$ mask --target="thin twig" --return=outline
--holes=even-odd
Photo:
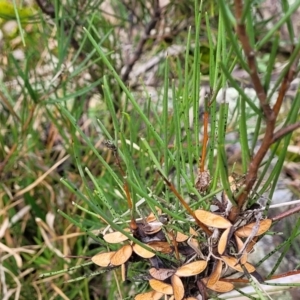
[[[275,104],[273,108],[273,110],[276,116],[277,117],[285,95],[295,75],[298,63],[299,57],[299,55],[291,66],[289,70],[286,74],[282,82],[280,87],[278,96]]]
[[[280,87],[279,94],[273,109],[272,109],[267,101],[267,95],[260,80],[256,64],[255,53],[250,44],[249,38],[246,32],[246,27],[242,20],[243,10],[244,8],[242,0],[234,0],[237,24],[236,31],[247,59],[250,71],[250,76],[255,90],[260,103],[260,106],[264,114],[266,124],[266,128],[262,144],[250,163],[248,173],[246,176],[244,191],[239,197],[237,202],[238,206],[233,208],[230,219],[234,220],[237,216],[241,209],[245,204],[253,186],[256,181],[259,167],[268,150],[272,143],[284,135],[298,127],[293,127],[295,124],[279,131],[274,136],[275,125],[277,116],[282,105],[282,102],[290,84],[296,73],[296,66],[298,62],[298,58],[287,73]]]
[[[297,206],[284,212],[272,218],[272,220],[273,222],[278,221],[284,218],[291,216],[292,214],[299,213],[300,211],[300,206]]]
[[[250,76],[255,90],[261,106],[264,112],[266,118],[270,117],[272,111],[267,101],[267,96],[265,92],[262,84],[258,75],[258,72],[256,64],[255,53],[250,44],[249,38],[246,32],[246,28],[245,24],[241,22],[243,11],[243,0],[235,0],[236,17],[237,23],[236,31],[239,39],[241,43],[247,59],[250,70]]]
[[[274,143],[278,141],[280,139],[286,135],[290,133],[298,128],[300,128],[300,122],[298,122],[293,124],[292,124],[285,127],[279,130],[275,133],[274,132],[272,143]]]
[[[150,21],[146,26],[143,35],[140,40],[134,53],[133,56],[126,66],[121,78],[122,78],[123,81],[127,81],[134,65],[141,56],[143,52],[144,46],[149,38],[151,31],[151,30],[155,28],[157,23],[159,20],[161,15],[161,11],[158,0],[156,0],[155,3],[153,15]]]
[[[273,138],[273,134],[275,126],[276,116],[267,101],[267,96],[260,79],[258,75],[258,72],[256,64],[255,53],[250,44],[249,38],[246,32],[246,28],[244,23],[242,23],[243,8],[243,4],[242,0],[235,0],[235,8],[237,24],[236,29],[237,34],[242,46],[247,59],[248,64],[250,69],[250,76],[266,121],[266,129],[265,134],[260,147],[258,151],[251,161],[249,168],[248,174],[246,175],[244,192],[240,195],[237,202],[238,206],[233,208],[229,219],[235,220],[239,212],[244,205],[253,186],[257,178],[258,171],[259,167],[269,148],[272,143]]]

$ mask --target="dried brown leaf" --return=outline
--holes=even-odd
[[[155,256],[155,253],[152,252],[148,250],[137,244],[133,244],[133,246],[132,247],[134,252],[138,255],[143,258],[151,258]]]
[[[221,256],[221,257],[226,264],[233,269],[238,270],[236,271],[241,272],[243,273],[244,271],[238,259],[233,257],[223,256]],[[255,267],[249,263],[245,263],[244,265],[248,272],[251,273],[255,271]]]
[[[208,300],[207,289],[205,285],[201,280],[202,279],[198,279],[196,282],[196,285],[198,289],[202,300]]]
[[[152,241],[154,242],[150,242],[146,245],[148,245],[156,251],[157,251],[167,254],[173,252],[173,250],[171,246],[170,246],[168,242]]]
[[[108,267],[111,263],[111,258],[115,255],[116,251],[114,251],[110,252],[100,253],[95,255],[91,258],[92,262],[99,266],[104,267]]]
[[[244,264],[244,265],[246,269],[249,273],[252,273],[256,271],[255,267],[251,264],[247,262]]]
[[[199,236],[198,232],[196,232],[191,226],[189,229],[189,233],[194,236]]]
[[[168,295],[172,295],[173,293],[173,289],[172,285],[168,284],[158,280],[154,279],[150,279],[149,282],[150,285],[152,289],[160,293],[166,294]]]
[[[196,210],[195,213],[196,216],[199,221],[206,225],[210,227],[216,227],[214,228],[224,229],[228,228],[232,226],[231,222],[223,217],[207,211],[203,210]]]
[[[198,255],[202,255],[202,251],[201,253],[199,242],[196,239],[192,238],[190,238],[187,242],[187,243]]]
[[[142,228],[143,232],[148,235],[152,235],[160,231],[162,227],[163,224],[159,221],[156,220],[150,223],[144,224],[143,223]]]
[[[209,277],[207,283],[207,285],[212,286],[218,281],[221,275],[222,271],[222,262],[221,260],[217,260],[215,263],[213,271]]]
[[[218,281],[213,285],[210,285],[209,283],[209,279],[207,278],[203,278],[202,280],[207,287],[208,288],[214,291],[221,293],[225,293],[230,291],[234,289],[234,285],[231,283],[230,282]]]
[[[146,219],[146,222],[149,223],[156,221],[157,221],[157,219],[153,212],[152,211]]]
[[[250,274],[254,277],[255,277],[258,282],[262,284],[264,283],[264,280],[262,276],[256,271],[255,271]]]
[[[230,238],[232,234],[233,225],[232,227],[227,228],[222,234],[219,240],[218,245],[218,253],[221,255],[223,255],[226,249]]]
[[[175,274],[180,277],[188,277],[196,275],[202,272],[207,266],[207,262],[203,260],[199,261],[197,261],[184,265],[177,269],[176,273]]]
[[[177,232],[176,235],[176,242],[183,242],[185,241],[190,237],[180,232]],[[168,235],[171,241],[172,239],[173,241],[173,235],[169,233]]]
[[[151,276],[155,279],[163,281],[168,278],[172,276],[176,271],[177,270],[167,269],[162,269],[150,268],[149,272]]]
[[[111,260],[111,264],[115,266],[118,266],[123,264],[124,263],[131,257],[132,253],[132,246],[130,245],[125,245],[117,251],[116,252],[112,257]]]
[[[152,291],[145,293],[136,295],[134,299],[137,300],[158,300],[162,298],[164,294],[162,293],[160,293],[156,291]]]
[[[111,233],[105,234],[103,237],[104,240],[108,243],[109,243],[113,244],[122,242],[128,240],[128,237],[123,234],[124,233],[118,232],[113,232]]]
[[[247,225],[243,226],[239,228],[235,231],[235,234],[240,237],[248,237],[252,232],[254,226],[256,226],[256,223],[254,222]],[[272,220],[270,219],[265,219],[261,221],[260,221],[258,230],[255,236],[258,236],[264,233],[270,228],[272,224]]]
[[[182,300],[184,296],[184,288],[183,284],[181,280],[178,276],[174,275],[171,278],[171,283],[173,288],[173,292],[175,300]]]
[[[246,247],[246,251],[247,253],[251,253],[253,249],[253,248],[257,242],[257,237],[256,237],[251,241],[250,241],[248,245]]]
[[[235,238],[237,246],[238,252],[239,252],[243,249],[244,245],[243,241],[236,235],[235,234]],[[246,248],[241,255],[240,260],[241,264],[245,264],[247,261],[248,254],[246,250]]]

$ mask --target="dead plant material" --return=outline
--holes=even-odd
[[[175,274],[180,277],[190,277],[198,274],[204,271],[207,266],[207,262],[205,261],[197,261],[184,265],[177,269],[176,273]]]
[[[223,217],[213,213],[203,210],[196,210],[195,213],[196,216],[201,222],[210,227],[213,227],[221,229],[226,229],[232,226],[231,222],[226,219]]]
[[[184,296],[185,292],[184,286],[179,276],[175,275],[174,274],[171,278],[171,282],[173,289],[174,299],[177,300],[182,300]]]
[[[164,294],[162,293],[160,293],[156,291],[152,291],[145,293],[137,295],[136,295],[134,299],[137,300],[157,300],[161,299]]]
[[[125,245],[115,253],[112,257],[110,261],[112,265],[117,266],[124,264],[127,260],[131,257],[133,249],[132,249],[131,245]]]
[[[235,234],[240,237],[248,237],[251,233],[256,223],[251,223],[239,228],[235,231]],[[254,236],[258,236],[261,235],[266,232],[270,228],[272,224],[272,220],[270,219],[265,219],[260,221],[258,230],[255,234]]]
[[[117,252],[115,251],[112,252],[100,253],[96,255],[91,258],[92,262],[101,267],[108,267],[111,263],[111,259],[114,255]]]
[[[167,295],[172,295],[173,293],[173,288],[171,284],[168,284],[163,282],[156,279],[150,279],[149,282],[150,285],[153,290],[160,293]]]

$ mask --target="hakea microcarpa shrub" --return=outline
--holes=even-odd
[[[123,280],[126,279],[126,268],[129,263],[144,260],[150,266],[143,280],[147,280],[152,290],[135,296],[135,300],[153,300],[165,297],[176,300],[191,300],[201,296],[203,300],[207,299],[208,290],[220,293],[228,292],[234,289],[234,284],[228,281],[228,275],[238,272],[243,273],[247,272],[254,276],[260,281],[262,280],[253,265],[248,262],[248,253],[251,252],[259,236],[265,233],[273,223],[271,219],[263,219],[260,209],[249,209],[241,212],[233,224],[229,219],[231,204],[224,192],[222,196],[222,201],[213,201],[218,208],[214,213],[200,209],[193,211],[171,183],[159,172],[167,185],[176,196],[182,205],[195,221],[195,226],[189,228],[189,233],[176,232],[168,227],[168,216],[162,215],[160,211],[155,216],[152,212],[145,220],[137,220],[131,217],[130,226],[125,230],[140,243],[133,243],[127,236],[120,232],[113,232],[103,235],[104,240],[110,244],[123,244],[117,251],[103,252],[92,257],[92,261],[101,267],[110,268],[121,266]],[[209,181],[209,173],[203,171],[204,167],[200,159],[198,175],[195,186],[201,192],[206,191]],[[113,152],[122,175],[126,176],[120,164],[116,147],[109,143],[109,147]],[[133,210],[127,184],[124,177],[124,185],[130,210]],[[233,184],[232,189],[237,189]],[[179,228],[180,224],[175,224]]]
[[[193,212],[194,216],[209,229],[206,233],[200,228],[190,228],[190,234],[184,234],[180,232],[168,231],[167,219],[160,215],[158,221],[152,212],[145,220],[133,220],[134,227],[125,229],[142,243],[145,247],[130,241],[127,236],[119,232],[106,233],[103,238],[108,243],[123,244],[118,251],[103,252],[92,257],[92,261],[99,266],[111,268],[121,266],[123,270],[128,262],[146,260],[150,266],[147,275],[143,277],[149,281],[149,285],[153,290],[135,296],[135,300],[146,300],[161,299],[165,294],[176,300],[195,299],[200,294],[203,299],[207,299],[207,289],[220,293],[228,292],[234,289],[234,285],[228,281],[222,281],[222,276],[231,272],[250,273],[259,279],[260,277],[254,266],[247,261],[248,254],[252,249],[258,237],[267,231],[273,223],[270,219],[261,219],[259,211],[246,212],[233,224],[225,217],[226,212],[211,212],[199,209]],[[166,255],[173,259],[167,260],[158,254]],[[125,281],[125,272],[122,273]],[[161,218],[165,220],[162,223]]]

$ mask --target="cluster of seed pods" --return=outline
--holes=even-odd
[[[243,226],[239,221],[233,224],[220,213],[215,213],[199,209],[193,212],[198,221],[209,229],[211,235],[206,233],[200,228],[190,228],[189,233],[185,234],[181,232],[168,231],[168,225],[161,221],[163,215],[156,218],[152,212],[145,220],[134,220],[132,228],[125,229],[141,243],[134,243],[126,236],[120,232],[112,232],[104,235],[104,240],[108,243],[122,244],[120,250],[100,253],[92,257],[92,261],[99,266],[105,268],[111,268],[121,266],[124,281],[127,266],[131,262],[144,260],[148,262],[149,269],[145,277],[151,290],[134,296],[136,300],[152,300],[164,298],[166,299],[185,300],[199,299],[200,294],[203,299],[207,299],[209,289],[220,294],[234,289],[234,285],[222,276],[231,272],[249,273],[260,278],[254,266],[248,262],[248,254],[252,249],[258,237],[267,231],[272,224],[272,220],[266,219],[248,218]],[[166,260],[167,256],[171,260]]]
[[[272,219],[263,219],[260,210],[250,209],[242,212],[236,219],[233,224],[229,221],[230,203],[224,192],[221,201],[216,200],[219,209],[213,212],[200,209],[192,210],[172,184],[159,171],[166,184],[175,195],[188,213],[194,220],[194,224],[186,233],[184,229],[175,232],[173,228],[180,228],[180,224],[169,224],[169,216],[162,215],[160,209],[156,214],[151,213],[146,219],[136,220],[132,215],[129,228],[125,228],[126,235],[118,231],[104,234],[103,238],[109,244],[122,244],[118,251],[102,252],[92,257],[92,261],[99,266],[105,268],[113,268],[121,266],[123,280],[126,280],[126,271],[129,264],[144,260],[148,269],[142,279],[148,281],[150,290],[135,296],[135,300],[156,300],[162,298],[172,300],[207,300],[209,290],[218,293],[228,292],[234,289],[233,283],[228,280],[231,273],[247,273],[253,275],[258,281],[263,281],[253,265],[248,262],[248,256],[260,236],[270,229],[272,223]],[[200,193],[205,191],[209,184],[209,173],[205,171],[203,161],[200,159],[198,176],[195,185]],[[129,208],[132,212],[133,205],[125,178],[125,173],[122,168],[116,147],[110,143],[105,144],[113,151],[117,164],[124,179],[124,189],[126,193]],[[237,186],[233,184],[231,189],[236,190]],[[131,234],[135,242],[128,238]]]

